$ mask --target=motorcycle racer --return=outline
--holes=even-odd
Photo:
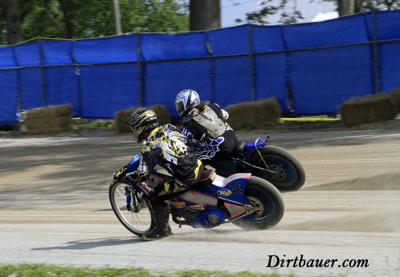
[[[212,161],[221,161],[227,158],[232,152],[238,141],[235,132],[226,121],[229,117],[229,114],[216,103],[205,102],[201,102],[198,93],[191,89],[185,89],[178,93],[175,100],[175,106],[178,113],[182,118],[182,123],[181,132],[190,140],[196,139],[196,141],[203,142],[206,147],[205,149],[197,150],[196,149],[195,154],[198,159],[203,160],[203,163],[207,163],[207,160]]]
[[[204,167],[201,161],[197,159],[188,143],[187,139],[174,125],[170,124],[159,126],[157,116],[154,111],[144,108],[139,108],[131,114],[127,121],[130,125],[135,137],[137,138],[138,143],[142,142],[139,162],[137,168],[132,168],[129,164],[121,168],[119,172],[115,174],[114,179],[119,180],[126,178],[134,182],[142,182],[147,179],[157,165],[161,166],[169,172],[174,178],[164,183],[164,185],[158,185],[151,190],[149,196],[149,207],[155,227],[145,233],[142,237],[143,240],[150,240],[162,238],[172,234],[168,223],[169,219],[168,206],[164,201],[175,197],[183,193],[199,183],[200,177],[204,170]]]

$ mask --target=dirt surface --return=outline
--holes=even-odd
[[[9,132],[2,133],[0,139],[0,239],[1,245],[0,264],[29,262],[79,266],[142,267],[156,271],[182,269],[225,270],[235,272],[247,270],[264,273],[296,274],[300,276],[313,276],[346,274],[350,276],[400,276],[400,125],[396,119],[388,126],[372,125],[350,129],[332,125],[328,127],[297,124],[271,127],[267,130],[239,132],[240,139],[250,140],[270,135],[269,144],[283,147],[289,150],[301,160],[307,173],[307,181],[303,188],[296,192],[283,193],[286,209],[283,219],[277,226],[269,230],[248,232],[229,224],[210,230],[173,226],[174,236],[156,242],[143,242],[124,228],[115,217],[108,202],[108,187],[112,175],[138,151],[138,145],[134,143],[131,136],[117,136],[109,131],[100,130],[50,136],[17,136]],[[323,260],[326,266],[315,267],[316,259]],[[297,260],[298,264],[288,263],[289,259]],[[346,261],[355,267],[345,267]]]

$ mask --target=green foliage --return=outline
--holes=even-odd
[[[123,30],[127,32],[181,32],[189,30],[189,19],[187,6],[178,3],[174,0],[157,1],[145,0],[121,0],[120,4]]]
[[[260,8],[256,11],[251,13],[246,13],[246,20],[250,23],[264,25],[269,24],[268,17],[273,15],[280,14],[280,19],[277,23],[288,24],[298,23],[300,19],[304,19],[301,13],[301,11],[297,10],[293,4],[293,1],[286,0],[282,0],[278,2],[274,0],[264,0],[259,3]],[[379,10],[391,10],[400,9],[400,0],[364,0],[362,4],[362,11],[371,11],[372,9]],[[333,2],[337,3],[337,0],[322,0],[327,2]],[[321,0],[310,0],[310,3],[314,2],[321,1]],[[237,18],[236,22],[240,23],[243,21]]]
[[[376,9],[377,10],[391,10],[400,9],[400,0],[364,0],[363,3],[363,9],[366,11],[372,10],[372,8]]]
[[[96,269],[84,268],[66,267],[62,267],[42,265],[35,265],[23,264],[21,265],[12,265],[0,266],[0,276],[29,277],[65,277],[69,276],[80,277],[93,277],[116,276],[122,277],[127,276],[135,276],[140,277],[151,276],[148,270],[136,269],[116,269],[108,268]]]
[[[21,31],[21,40],[24,41],[39,37],[52,38],[60,38],[73,39],[111,36],[116,34],[113,0],[31,0],[29,1],[21,1],[21,16],[22,20]],[[189,13],[187,4],[182,0],[119,0],[121,24],[123,33],[146,32],[184,32],[189,30]],[[7,44],[6,37],[6,21],[0,9],[0,27],[2,31],[0,37],[0,44]]]
[[[288,7],[291,3],[287,0],[283,0],[278,4],[273,0],[263,0],[259,5],[260,9],[254,12],[246,14],[246,19],[248,23],[258,24],[262,25],[269,24],[268,20],[268,16],[274,15],[280,13],[280,19],[278,23],[286,24],[290,24],[297,23],[299,19],[304,19],[300,11],[294,8],[293,8],[291,12],[287,12]],[[239,19],[235,21],[239,23],[242,21]]]
[[[69,276],[80,277],[112,277],[116,276],[121,277],[146,277],[150,276],[155,277],[159,276],[160,277],[168,276],[177,277],[250,277],[277,277],[282,276],[277,274],[264,274],[248,272],[232,273],[221,271],[206,271],[198,270],[169,272],[156,272],[143,269],[125,268],[120,269],[108,268],[100,268],[96,269],[92,268],[67,267],[33,264],[34,265],[25,264],[20,265],[4,265],[0,266],[0,277],[12,276],[15,277],[65,277]],[[285,275],[289,277],[293,277],[296,275]]]

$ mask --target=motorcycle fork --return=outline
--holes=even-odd
[[[267,171],[271,173],[275,173],[275,171],[271,170],[265,161],[261,153],[257,147],[256,146],[256,150],[265,167]]]
[[[261,140],[262,142],[260,145],[264,147],[265,145],[266,147],[266,142],[269,138],[269,136],[267,136],[265,140],[262,140],[259,137],[255,142],[255,151],[256,151],[265,167],[260,167],[252,164],[248,162],[244,159],[236,159],[240,162],[251,168],[266,172],[271,175],[273,175],[270,177],[273,177],[278,174],[276,171],[271,169],[266,162],[263,157],[258,147],[259,143],[257,143]]]
[[[131,196],[130,200],[131,198],[132,203],[129,203],[133,209],[129,211],[134,211],[132,212],[137,213],[139,212],[139,208],[138,208],[142,203],[141,197],[138,195],[138,191],[136,190],[131,186],[126,186],[125,189],[125,194],[126,196],[130,195]]]

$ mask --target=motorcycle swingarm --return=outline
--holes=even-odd
[[[242,205],[244,207],[245,211],[245,213],[236,218],[227,221],[222,223],[230,223],[240,219],[254,212],[255,210],[255,208],[249,204],[244,204],[240,202],[235,201],[221,197],[218,198],[229,203],[232,203],[238,205]]]
[[[276,171],[272,170],[268,168],[263,168],[252,164],[242,160],[238,159],[237,160],[237,161],[244,164],[249,167],[263,171],[267,172],[271,174],[276,174]]]

